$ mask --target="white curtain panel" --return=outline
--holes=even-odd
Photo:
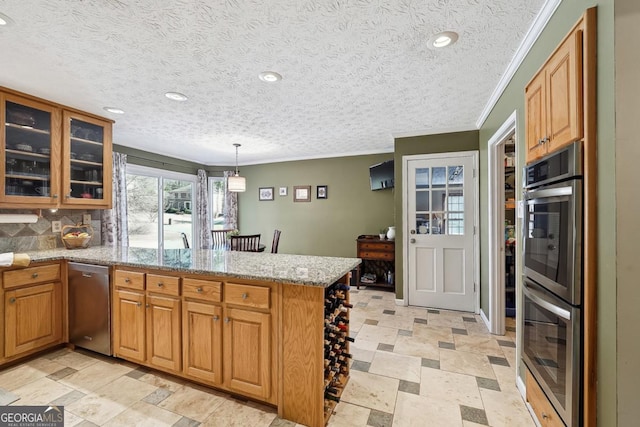
[[[128,246],[129,242],[127,222],[127,202],[126,179],[126,170],[127,158],[126,154],[113,152],[113,169],[112,176],[113,180],[112,193],[112,209],[102,211],[102,219],[101,223],[102,233],[102,241],[107,246],[120,246],[124,247]]]
[[[228,177],[235,175],[235,171],[224,171],[225,183],[225,195],[224,212],[223,212],[226,223],[230,229],[238,229],[238,195],[236,192],[232,192],[228,191],[228,187],[227,182]]]
[[[207,176],[205,170],[199,169],[197,174],[196,191],[196,217],[198,233],[197,246],[202,249],[208,249],[211,245],[211,235],[210,214],[208,206],[208,199]]]

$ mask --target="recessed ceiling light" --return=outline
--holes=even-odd
[[[124,110],[114,107],[103,107],[104,110],[111,113],[116,114],[123,114],[125,113]]]
[[[181,93],[175,92],[166,92],[165,95],[167,98],[176,101],[183,102],[187,100],[187,96]]]
[[[428,41],[428,47],[433,49],[442,48],[449,46],[455,43],[458,39],[458,34],[454,32],[450,31],[445,31],[432,36]]]
[[[6,15],[2,13],[0,13],[0,26],[8,26],[13,23],[12,19]]]
[[[259,79],[265,82],[271,83],[276,82],[282,79],[282,77],[279,73],[271,71],[264,71],[259,74]]]

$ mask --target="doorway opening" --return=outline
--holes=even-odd
[[[493,136],[489,141],[489,166],[488,170],[489,208],[489,312],[487,317],[483,311],[482,315],[491,334],[504,335],[507,324],[512,331],[516,323],[514,319],[517,312],[517,287],[516,272],[519,268],[516,252],[517,246],[517,192],[519,175],[517,167],[516,116],[515,111]]]

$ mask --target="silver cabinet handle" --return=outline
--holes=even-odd
[[[34,279],[38,277],[38,273],[33,273],[32,275],[32,279],[33,277]]]
[[[13,304],[14,302],[15,304],[16,298],[13,297],[9,299],[9,303]]]
[[[145,307],[148,308],[150,307],[150,304],[146,303],[148,304],[145,304]]]
[[[243,300],[246,300],[248,297],[248,293],[243,293],[241,296]]]
[[[125,283],[129,283],[132,281],[128,278],[125,278],[124,281]]]
[[[224,322],[228,324],[230,321],[231,320],[227,317],[225,317]]]
[[[164,285],[164,283],[162,282],[158,282],[157,285],[159,287],[163,287]]]
[[[197,289],[196,287],[196,291],[197,293],[201,293],[203,292],[203,288],[202,287],[198,287]]]
[[[218,321],[219,320],[219,316],[218,315],[214,315],[213,318],[214,321]]]
[[[137,302],[136,305],[137,307],[141,307],[142,303],[141,302]]]
[[[53,198],[56,199],[58,198],[58,194],[53,194]]]

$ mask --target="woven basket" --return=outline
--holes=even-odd
[[[76,249],[87,248],[93,236],[93,229],[90,225],[84,224],[80,224],[73,226],[64,226],[61,231],[61,238],[63,243],[67,249]]]

